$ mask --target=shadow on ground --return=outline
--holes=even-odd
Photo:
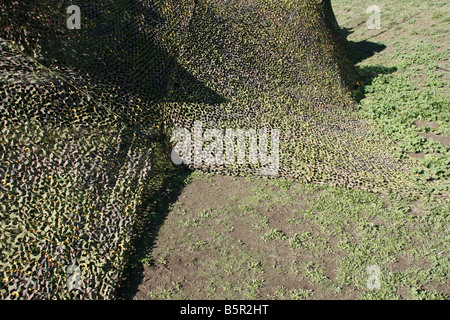
[[[373,80],[378,76],[384,74],[389,74],[393,73],[397,71],[396,67],[372,66],[365,66],[361,67],[357,67],[358,71],[362,78],[363,82],[362,86],[353,91],[353,96],[356,102],[359,103],[366,97],[366,92],[365,88],[372,84]]]
[[[358,63],[365,60],[382,51],[387,47],[383,44],[372,42],[365,40],[357,42],[352,41],[348,41],[352,48],[354,48],[355,54],[353,58],[353,63],[357,64]]]
[[[171,210],[171,207],[177,200],[182,191],[189,182],[191,171],[182,167],[174,167],[166,155],[170,154],[161,146],[153,156],[154,162],[152,170],[152,175],[146,195],[145,199],[139,212],[138,222],[136,223],[135,230],[132,242],[132,248],[128,255],[128,261],[125,269],[123,281],[119,287],[117,294],[118,299],[132,300],[136,294],[139,286],[143,281],[144,264],[152,264],[150,258],[160,229],[164,224],[167,216]]]

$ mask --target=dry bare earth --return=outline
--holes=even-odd
[[[450,292],[447,278],[448,264],[448,245],[445,239],[445,221],[448,211],[437,215],[431,204],[417,203],[409,206],[403,201],[384,199],[365,192],[290,183],[285,180],[251,179],[217,176],[195,173],[191,183],[185,188],[172,208],[159,232],[148,264],[143,264],[143,272],[134,276],[143,280],[136,286],[128,286],[126,298],[141,299],[354,299],[364,298],[399,299],[444,298]],[[380,290],[369,290],[367,285],[370,276],[366,268],[372,265],[380,267]]]

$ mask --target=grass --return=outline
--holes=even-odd
[[[229,177],[214,177],[212,185],[202,185],[202,178],[196,177],[186,188],[174,206],[184,214],[170,213],[160,231],[157,244],[152,253],[155,261],[162,256],[167,260],[149,268],[150,272],[160,272],[167,267],[178,271],[176,276],[172,274],[170,281],[181,283],[182,291],[173,290],[163,279],[150,291],[149,297],[159,299],[170,290],[170,299],[310,299],[348,298],[354,299],[448,299],[448,271],[450,267],[448,256],[448,223],[450,205],[442,206],[433,202],[411,203],[410,199],[396,196],[382,198],[369,192],[322,186],[315,189],[314,195],[299,194],[297,183],[276,191],[278,181],[233,179],[233,193],[247,195],[250,186],[271,190],[272,198],[253,207],[245,204],[249,199],[244,196],[225,205],[214,204],[214,197],[193,208],[188,202],[194,197],[213,191],[219,198],[234,196],[226,191],[218,194],[220,185],[231,182]],[[369,290],[367,284],[370,275],[367,271],[367,266],[376,265],[380,271],[380,290]],[[208,212],[208,217],[199,219],[196,224],[186,228],[182,222],[188,223],[199,216],[199,211],[203,215]],[[289,217],[276,214],[283,208],[289,208]],[[267,211],[275,200],[280,203],[272,211]],[[309,208],[304,210],[290,210],[300,206]],[[260,228],[247,228],[256,223]],[[267,223],[261,224],[262,218]]]
[[[359,72],[367,79],[366,84],[353,94],[360,103],[360,112],[362,116],[374,120],[383,131],[400,146],[403,152],[395,156],[402,158],[412,154],[422,154],[422,157],[414,157],[415,167],[413,172],[421,174],[416,182],[430,191],[448,191],[450,187],[450,147],[430,138],[425,138],[420,133],[426,131],[450,137],[450,111],[449,72],[443,69],[450,69],[450,50],[444,29],[448,29],[448,19],[449,7],[443,2],[425,2],[410,0],[400,7],[394,3],[380,2],[383,34],[376,35],[381,30],[368,30],[364,28],[356,28],[349,36],[349,40],[357,43],[368,38],[373,42],[385,44],[388,52],[381,52],[358,63]],[[349,8],[351,2],[343,0],[334,2],[335,9],[338,19],[344,27],[350,28],[354,22],[348,19],[348,14],[339,14],[345,8]],[[370,1],[361,1],[357,6],[363,8],[371,5]],[[416,125],[418,121],[433,123],[433,127]],[[358,14],[353,19],[364,19],[364,15]],[[351,8],[352,12],[358,11]],[[437,26],[438,30],[433,31]]]

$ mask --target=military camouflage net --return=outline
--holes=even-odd
[[[394,158],[389,152],[396,147],[370,123],[358,117],[349,89],[360,84],[356,70],[347,56],[348,50],[345,38],[340,33],[329,1],[263,0],[156,0],[38,1],[3,1],[0,5],[0,92],[1,128],[0,199],[1,203],[0,252],[1,299],[42,299],[65,298],[112,299],[123,271],[124,261],[151,167],[152,151],[157,141],[169,142],[173,130],[180,127],[190,129],[199,120],[205,129],[278,129],[280,133],[280,165],[276,176],[323,184],[338,185],[381,191],[414,191],[405,165]],[[191,167],[236,175],[254,174],[260,164],[208,165],[202,163]],[[66,23],[69,16],[66,11],[69,5],[77,5],[81,10],[81,29],[68,29]]]

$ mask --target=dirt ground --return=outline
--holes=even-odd
[[[423,222],[439,218],[424,203],[416,202],[411,207],[359,191],[344,191],[337,188],[321,187],[267,179],[218,176],[195,172],[193,178],[170,206],[169,211],[157,233],[149,256],[134,271],[123,288],[123,298],[136,300],[161,299],[227,300],[266,299],[346,299],[375,298],[396,299],[435,298],[450,293],[450,287],[446,279],[448,259],[444,237],[446,232]],[[366,285],[370,277],[366,268],[371,265],[378,265],[383,274],[381,290],[370,291]],[[440,243],[436,250],[430,251],[430,247]]]
[[[330,255],[326,246],[334,246],[338,243],[332,236],[322,250],[296,250],[286,241],[282,239],[297,234],[308,233],[318,228],[296,214],[309,208],[303,200],[316,197],[321,191],[315,191],[305,194],[291,194],[286,196],[296,198],[287,205],[276,204],[266,205],[273,192],[284,192],[277,187],[270,187],[261,194],[261,200],[255,193],[255,184],[243,178],[235,178],[223,176],[212,176],[205,179],[195,179],[183,190],[173,210],[167,217],[161,229],[152,253],[152,264],[144,266],[141,274],[133,275],[143,280],[135,287],[130,289],[129,293],[135,291],[133,299],[167,298],[176,299],[222,299],[283,298],[287,295],[296,295],[300,298],[308,298],[315,292],[321,291],[320,286],[333,286],[331,281],[318,284],[310,281],[299,274],[302,262],[318,258],[324,271],[324,278],[335,279],[336,255],[343,254],[337,251]],[[269,229],[279,231],[280,239],[276,233],[273,239],[264,239]],[[344,290],[338,295],[343,298],[355,298],[355,293]],[[321,298],[335,298],[331,291],[326,294],[322,291]],[[298,218],[293,224],[286,224],[286,217]]]

